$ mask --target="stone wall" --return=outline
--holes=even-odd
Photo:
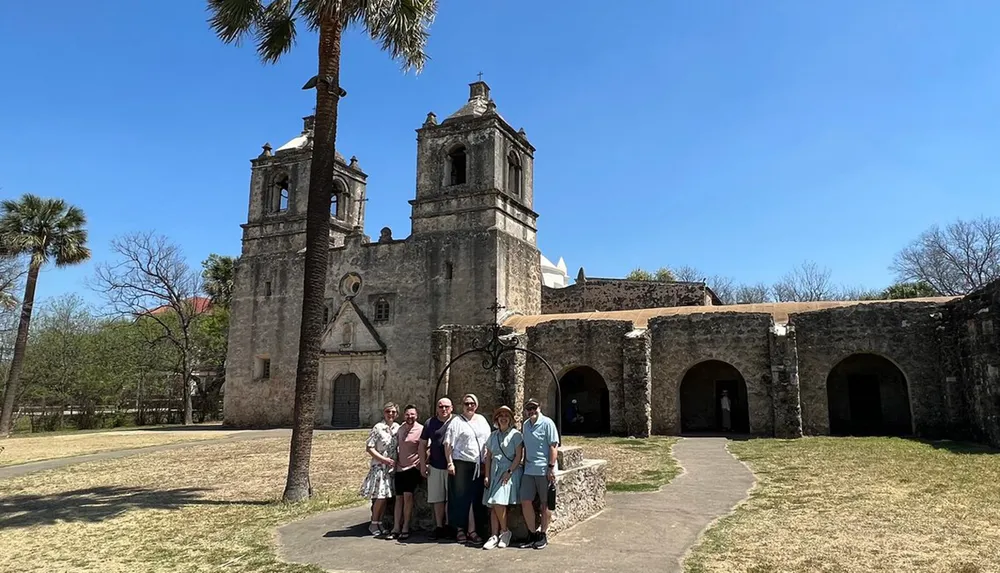
[[[627,335],[632,329],[631,321],[592,320],[567,320],[542,323],[527,329],[528,348],[544,356],[558,379],[575,367],[588,366],[601,375],[609,391],[610,429],[613,434],[628,434],[626,422],[623,353]],[[541,361],[529,356],[526,361],[525,396],[538,398],[544,412],[555,420],[556,386],[549,371]]]
[[[687,315],[664,316],[651,319],[648,326],[651,338],[652,430],[655,434],[679,434],[681,430],[680,389],[685,375],[692,367],[706,361],[720,361],[735,367],[743,377],[747,390],[750,432],[755,435],[771,436],[773,432],[773,415],[771,399],[771,364],[769,332],[773,324],[771,315],[762,313],[700,313]]]
[[[954,359],[948,372],[947,382],[961,381],[961,395],[956,399],[961,405],[968,432],[973,438],[1000,448],[1000,336],[1000,281],[996,281],[986,287],[948,305],[947,311],[949,343]]]
[[[636,330],[627,334],[623,350],[623,385],[625,398],[624,411],[625,435],[639,437],[647,437],[651,434],[652,388],[650,361],[651,340],[647,330]]]
[[[774,411],[774,437],[787,439],[802,437],[802,422],[797,352],[795,330],[782,325],[774,325],[770,336],[771,348],[771,369],[772,399]]]
[[[583,449],[575,446],[567,447],[559,447],[558,468],[556,472],[556,508],[553,514],[548,533],[553,535],[565,530],[603,510],[606,504],[606,460],[585,459]],[[416,531],[434,529],[432,508],[426,501],[426,482],[422,482],[414,494],[414,508],[411,520],[411,530]],[[529,531],[525,523],[521,506],[508,506],[508,527],[513,535],[513,539],[519,541],[527,539]],[[393,504],[400,499],[395,497],[388,505],[383,518],[383,527],[391,529],[393,521]],[[479,534],[486,540],[489,536],[489,524],[483,523]],[[534,506],[536,511],[535,520],[536,528],[540,523],[540,506],[536,499]]]
[[[918,436],[937,437],[948,434],[949,407],[944,398],[946,394],[943,374],[938,366],[944,361],[938,328],[943,325],[941,304],[922,302],[895,302],[878,304],[866,304],[791,315],[788,324],[794,328],[797,345],[798,371],[803,429],[805,434],[828,434],[830,430],[827,379],[834,367],[844,359],[859,353],[878,355],[891,361],[901,370],[907,381],[913,431]]]
[[[595,279],[587,278],[583,281],[563,288],[542,287],[541,296],[541,314],[557,314],[583,312],[625,310],[682,306],[696,306],[720,304],[716,296],[703,283],[681,282],[635,281],[620,279]]]

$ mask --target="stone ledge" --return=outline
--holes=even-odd
[[[560,446],[557,450],[557,467],[562,471],[580,467],[584,461],[584,449],[580,446]]]
[[[557,496],[556,508],[549,529],[550,534],[558,533],[592,516],[605,508],[606,498],[606,460],[581,459],[580,466],[565,470],[556,470]],[[426,500],[426,482],[422,482],[415,493],[413,517],[411,519],[411,531],[426,531],[434,528],[432,509]],[[508,506],[508,526],[515,539],[521,540],[527,538],[528,532],[520,506]],[[394,499],[389,501],[383,520],[383,527],[391,528]],[[536,526],[540,523],[539,503],[536,499]],[[579,452],[582,459],[582,448],[574,447]]]

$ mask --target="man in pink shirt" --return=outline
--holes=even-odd
[[[394,525],[393,530],[387,538],[393,538],[398,537],[401,541],[407,539],[410,534],[410,523],[413,507],[413,494],[422,479],[420,468],[420,458],[418,451],[423,426],[417,422],[418,414],[415,405],[406,405],[403,411],[404,422],[399,428],[397,435],[398,445],[398,453],[395,472],[395,486],[396,500],[394,514]]]

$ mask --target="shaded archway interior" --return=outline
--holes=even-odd
[[[567,435],[610,435],[610,399],[608,387],[600,373],[587,366],[579,366],[567,371],[559,380],[560,391],[556,397],[556,407],[562,416],[563,433]]]
[[[749,409],[746,383],[739,371],[733,366],[725,362],[714,360],[709,360],[698,364],[689,369],[682,380],[680,387],[680,411],[682,432],[696,432],[749,433]],[[724,396],[728,399],[729,409],[728,417],[724,411]]]
[[[913,433],[907,382],[904,375],[896,365],[886,358],[872,354],[855,354],[844,359],[833,368],[827,377],[827,393],[831,434],[863,436],[884,435],[908,435]]]

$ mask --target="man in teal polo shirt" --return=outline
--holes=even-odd
[[[555,470],[559,438],[555,423],[541,413],[538,401],[531,397],[524,405],[525,417],[522,428],[524,452],[524,473],[522,477],[519,494],[522,501],[522,509],[526,525],[531,533],[530,546],[539,549],[547,547],[547,530],[551,521],[552,509],[547,503],[549,488],[555,485]],[[533,501],[537,495],[541,503],[541,524],[540,533],[535,533],[535,516]]]

